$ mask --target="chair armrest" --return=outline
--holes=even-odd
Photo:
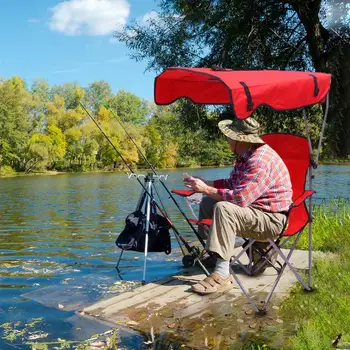
[[[212,225],[212,221],[214,220],[210,219],[206,219],[198,220],[191,218],[190,217],[189,221],[194,224],[196,225],[200,225],[199,224],[211,226]]]
[[[187,197],[193,195],[195,192],[191,190],[172,190],[171,192],[178,195],[183,197]]]
[[[296,199],[294,200],[293,205],[295,207],[297,207],[303,203],[306,199],[312,195],[316,191],[310,190],[305,191],[301,196],[300,196]]]

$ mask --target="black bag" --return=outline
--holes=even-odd
[[[123,250],[129,250],[141,252],[145,252],[146,224],[146,216],[141,209],[145,198],[143,198],[136,211],[128,215],[126,219],[126,224],[124,229],[120,234],[115,242],[117,246]],[[171,253],[171,246],[170,231],[169,233],[170,226],[167,220],[162,216],[156,213],[155,207],[152,207],[150,218],[148,237],[148,252],[165,252],[167,255]]]

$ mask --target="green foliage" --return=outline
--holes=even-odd
[[[29,92],[24,83],[17,77],[5,81],[0,86],[0,175],[4,176],[19,171],[31,172],[48,170],[71,171],[89,171],[97,169],[111,170],[126,168],[121,158],[81,107],[79,102],[84,101],[94,116],[128,164],[134,167],[149,167],[117,120],[122,120],[123,124],[141,151],[155,168],[172,168],[180,166],[211,166],[229,164],[232,160],[232,156],[225,140],[218,137],[216,114],[202,108],[187,104],[176,103],[171,106],[162,108],[153,106],[131,93],[121,90],[113,96],[109,83],[102,81],[93,82],[87,89],[83,89],[76,84],[67,84],[50,88],[44,79],[35,80]],[[205,128],[207,118],[212,125],[212,130]],[[195,122],[190,122],[192,113],[196,116]],[[184,113],[190,117],[184,119]]]
[[[14,77],[13,79],[7,80],[2,84],[0,84],[0,153],[1,157],[0,162],[0,166],[7,165],[17,170],[23,170],[25,161],[25,153],[24,151],[28,140],[30,131],[33,127],[33,122],[31,118],[32,110],[35,106],[35,102],[32,96],[26,91],[24,82],[19,77]]]
[[[121,120],[141,151],[155,168],[165,168],[207,166],[219,166],[231,164],[233,159],[226,141],[217,128],[218,118],[218,110],[194,105],[188,102],[178,102],[166,107],[153,106],[131,93],[121,90],[116,94],[112,94],[109,84],[103,81],[92,82],[86,90],[75,84],[67,84],[50,88],[45,80],[39,79],[35,81],[29,92],[21,78],[5,79],[0,85],[0,175],[4,175],[24,171],[28,173],[47,170],[70,171],[112,170],[125,168],[121,158],[81,107],[79,102],[84,101],[98,122],[131,167],[149,167],[140,153],[117,121]],[[301,135],[305,128],[302,116],[292,112],[282,117],[275,118],[275,114],[268,110],[262,110],[256,117],[262,125],[266,132],[291,130]],[[308,112],[312,116],[310,125],[313,141],[317,139],[322,112],[318,107],[312,107]]]
[[[32,350],[48,350],[49,348],[47,344],[43,343],[35,343],[31,344],[31,346]]]
[[[91,83],[86,90],[86,93],[84,101],[87,106],[91,109],[96,112],[98,111],[102,103],[109,101],[112,96],[112,91],[110,86],[108,82],[102,81],[96,81],[92,83]]]
[[[264,344],[263,345],[257,344],[252,344],[246,349],[249,350],[273,350],[273,349]],[[282,349],[281,349],[279,350],[284,350]]]
[[[6,165],[5,166],[1,166],[0,169],[0,176],[8,176],[15,175],[16,173],[10,166]],[[1,155],[0,157],[1,159]]]
[[[67,83],[62,86],[54,86],[50,89],[49,96],[51,101],[54,100],[55,96],[60,96],[63,100],[67,109],[75,109],[83,98],[85,93],[83,89],[81,89],[77,83]]]
[[[336,198],[326,203],[322,203],[321,205],[313,207],[313,249],[315,250],[336,252],[344,244],[350,244],[350,203],[348,199]],[[308,249],[308,235],[303,233],[298,243],[299,249]]]
[[[258,0],[228,0],[222,1],[200,0],[160,0],[157,17],[148,21],[147,25],[137,20],[129,24],[120,31],[115,33],[115,37],[131,50],[131,57],[138,61],[143,60],[147,61],[147,69],[158,72],[172,66],[197,67],[210,67],[214,65],[235,69],[263,69],[323,71],[332,74],[332,86],[330,98],[331,103],[329,117],[330,126],[326,129],[328,140],[324,147],[328,154],[346,158],[350,153],[350,142],[348,136],[350,129],[349,115],[350,107],[349,83],[350,69],[347,58],[350,54],[349,28],[350,8],[346,1],[296,0],[273,0],[266,2]],[[270,120],[272,128],[280,130],[284,115]],[[292,117],[284,126],[292,124],[291,132],[298,131],[298,125],[294,128]],[[194,122],[196,115],[187,113],[182,116]],[[183,101],[182,106],[188,110],[188,103]],[[206,123],[206,129],[210,130],[212,124]],[[269,112],[263,112],[269,114],[276,114]]]
[[[109,99],[108,104],[116,113],[120,117],[122,121],[137,124],[145,122],[150,112],[148,107],[145,100],[144,101],[134,94],[123,90],[120,90],[117,94],[113,96]]]
[[[322,259],[317,259],[313,273],[313,278],[314,284],[317,289],[314,293],[305,294],[299,286],[295,288],[291,295],[283,304],[283,314],[297,325],[297,331],[295,336],[291,339],[292,349],[327,349],[331,348],[331,343],[339,333],[349,336],[350,320],[348,316],[350,311],[349,299],[350,281],[350,277],[348,272],[350,267],[349,240],[347,240],[343,248],[338,256],[334,258]]]
[[[32,318],[34,319],[29,319],[28,323],[24,325],[20,322],[7,322],[0,325],[0,326],[3,330],[3,339],[12,342],[16,341],[19,338],[24,339],[26,335],[28,335],[31,330],[37,325],[41,323],[43,319],[41,318]],[[47,335],[48,334],[43,335],[46,337]]]
[[[299,283],[293,290],[290,295],[282,304],[282,314],[288,321],[289,326],[285,329],[286,333],[285,338],[290,340],[290,349],[330,349],[333,341],[339,334],[343,334],[338,348],[342,348],[341,344],[350,340],[350,320],[348,316],[350,312],[350,306],[348,302],[350,295],[350,277],[349,273],[350,265],[350,231],[349,200],[336,199],[328,203],[323,203],[319,208],[315,208],[314,213],[313,249],[332,252],[318,258],[314,258],[313,283],[316,290],[312,293],[305,293]],[[304,239],[301,243],[301,248],[307,248],[307,243]],[[294,328],[292,338],[290,338],[290,328]]]

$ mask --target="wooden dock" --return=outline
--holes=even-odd
[[[267,315],[263,317],[256,316],[236,283],[217,293],[202,296],[191,292],[191,285],[206,277],[199,269],[194,267],[174,276],[150,283],[136,289],[97,303],[81,310],[81,314],[97,318],[112,324],[130,328],[147,335],[154,342],[157,337],[169,339],[178,343],[186,342],[186,346],[195,349],[213,348],[213,343],[218,344],[218,338],[221,344],[232,344],[242,331],[251,332],[260,328],[262,323],[266,326],[276,326],[284,321],[278,318],[278,304],[291,286],[297,281],[291,270],[286,270],[275,292]],[[241,274],[239,276],[246,287],[257,301],[264,299],[269,291],[276,277],[276,272],[269,267],[261,276],[252,277]],[[308,251],[295,251],[291,263],[298,269],[307,269]]]

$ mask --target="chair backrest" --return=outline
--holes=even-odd
[[[278,153],[286,165],[290,174],[293,192],[293,201],[304,194],[308,169],[310,165],[311,157],[307,138],[290,134],[275,133],[273,134],[269,134],[262,136],[262,139],[273,149]],[[293,235],[303,229],[309,221],[309,214],[305,203],[302,203],[301,205],[292,209],[289,216],[289,223],[287,228],[284,233],[284,235]]]

